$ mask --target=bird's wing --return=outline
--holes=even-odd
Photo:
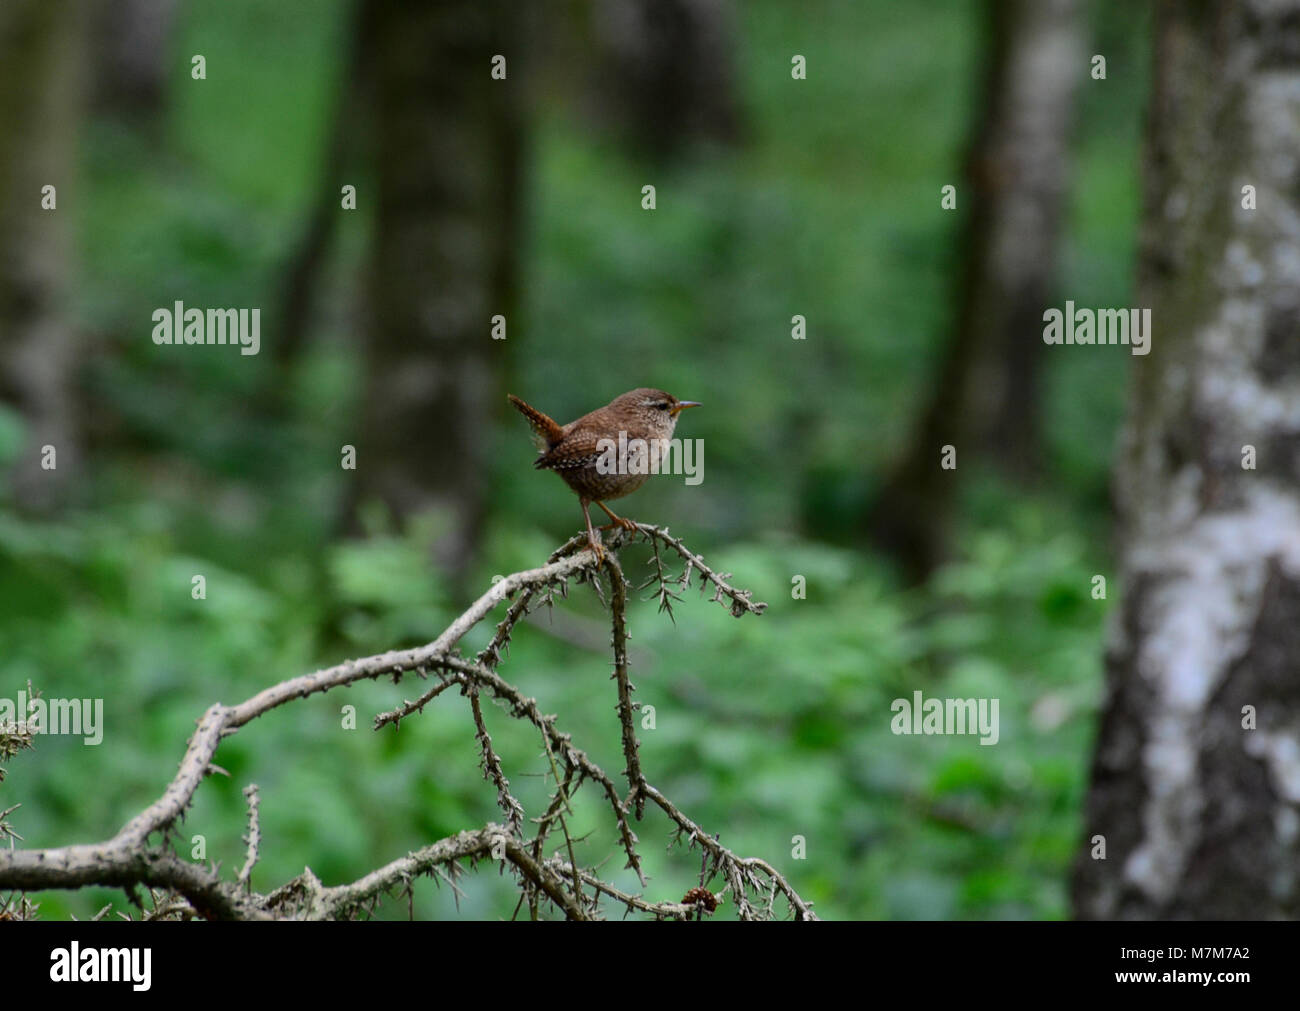
[[[539,469],[567,470],[584,468],[594,466],[601,453],[598,443],[601,437],[592,429],[581,427],[580,422],[576,422],[564,430],[563,438],[545,452],[534,462],[534,466]]]

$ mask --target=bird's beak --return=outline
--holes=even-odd
[[[701,402],[684,401],[680,401],[672,408],[671,413],[674,417],[685,409],[695,407],[702,406]]]

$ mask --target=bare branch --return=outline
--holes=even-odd
[[[662,902],[658,903],[647,901],[642,897],[626,893],[609,884],[591,872],[578,867],[576,876],[572,865],[556,858],[544,862],[546,868],[571,880],[578,878],[590,885],[599,892],[612,898],[629,909],[650,913],[658,918],[677,919],[685,919],[698,910],[696,904]]]
[[[248,834],[243,838],[247,845],[246,860],[236,879],[241,886],[249,887],[252,870],[259,858],[261,836],[258,812],[259,804],[258,786],[250,783],[243,791],[248,803]]]
[[[610,574],[611,588],[612,645],[614,653],[614,675],[618,688],[618,712],[622,730],[622,744],[626,763],[625,770],[630,788],[626,803],[634,809],[638,821],[643,817],[645,801],[644,791],[645,779],[641,766],[634,724],[636,705],[631,701],[632,686],[628,674],[626,611],[626,584],[621,566],[611,552],[605,559],[605,565]]]
[[[688,838],[692,845],[698,843],[713,857],[735,892],[737,904],[744,918],[757,918],[745,916],[746,902],[744,884],[754,888],[758,883],[756,871],[763,872],[788,901],[797,918],[801,920],[814,920],[818,919],[811,909],[811,905],[802,900],[784,878],[766,862],[758,858],[739,858],[684,815],[653,786],[646,784],[644,788],[647,796],[659,806]]]
[[[678,582],[684,587],[689,586],[692,572],[700,574],[702,593],[711,583],[716,590],[710,600],[722,603],[724,596],[730,603],[730,611],[736,618],[748,613],[759,615],[768,607],[767,603],[752,601],[752,591],[736,589],[726,581],[730,573],[716,572],[704,563],[703,559],[689,550],[680,539],[670,536],[666,527],[661,529],[647,524],[636,523],[637,531],[656,541],[661,542],[676,552],[687,563]],[[623,542],[621,536],[614,540],[613,546],[617,546]],[[617,534],[623,535],[624,531],[620,529]]]
[[[479,742],[482,752],[481,766],[484,771],[484,778],[492,780],[497,790],[498,803],[507,817],[507,823],[513,836],[521,833],[524,817],[524,809],[518,800],[510,793],[509,782],[505,777],[500,759],[493,749],[491,739],[485,724],[477,688],[472,688],[469,692],[472,713],[476,729],[476,738]]]
[[[713,586],[713,600],[729,605],[733,615],[760,614],[766,606],[732,585],[666,531],[640,523],[634,531],[615,530],[599,560],[580,535],[553,553],[545,566],[501,578],[433,641],[424,646],[352,660],[275,684],[233,707],[215,703],[199,718],[174,778],[162,795],[106,842],[50,849],[0,851],[0,888],[75,888],[93,884],[150,889],[154,910],[144,918],[201,916],[214,919],[337,918],[369,914],[383,895],[397,892],[413,902],[412,884],[421,875],[455,884],[460,861],[499,857],[512,868],[535,916],[541,895],[571,919],[598,918],[602,897],[639,912],[676,920],[713,911],[720,896],[731,890],[742,919],[770,918],[778,891],[799,919],[816,919],[794,890],[765,860],[739,858],[696,825],[647,782],[640,763],[628,672],[627,583],[614,551],[639,534],[654,543],[657,579],[685,588],[698,573],[702,592]],[[265,897],[248,890],[261,845],[258,788],[248,786],[249,820],[245,861],[234,882],[222,881],[217,864],[209,868],[183,860],[168,848],[168,838],[206,776],[224,772],[213,761],[221,741],[258,716],[289,702],[365,679],[436,673],[439,681],[420,697],[376,718],[375,728],[398,724],[455,685],[468,695],[485,777],[494,784],[506,822],[448,837],[398,859],[348,885],[325,887],[309,869]],[[623,799],[611,778],[556,727],[556,720],[496,672],[514,628],[533,608],[567,592],[568,579],[588,580],[597,591],[601,564],[610,572],[612,645],[629,794]],[[601,791],[615,819],[627,865],[646,886],[629,813],[642,817],[646,799],[653,800],[705,858],[700,883],[682,902],[653,903],[604,882],[594,870],[580,867],[565,819],[573,793],[589,781]],[[483,718],[481,691],[503,704],[510,717],[530,723],[541,733],[556,788],[532,840],[524,838],[525,811],[512,793]],[[503,600],[514,597],[488,645],[472,661],[457,653],[457,643]],[[557,821],[564,833],[569,860],[543,858],[546,837]],[[662,570],[661,543],[686,562],[681,576],[670,580]],[[716,895],[704,886],[713,873],[722,873],[727,885]],[[150,838],[161,832],[162,842],[151,847]]]
[[[436,867],[462,859],[489,856],[494,848],[527,879],[546,893],[571,919],[584,920],[589,918],[564,889],[564,882],[542,864],[534,859],[505,826],[491,822],[482,828],[443,839],[377,869],[351,884],[326,889],[309,870],[285,887],[281,892],[305,896],[306,908],[305,919],[338,919],[395,888],[409,883],[415,876],[431,874]]]

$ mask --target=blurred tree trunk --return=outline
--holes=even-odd
[[[1106,860],[1080,854],[1073,890],[1077,916],[1089,918],[1274,919],[1300,916],[1300,561],[1300,0],[1228,0],[1214,4],[1165,1],[1158,6],[1154,92],[1148,127],[1139,304],[1152,307],[1152,352],[1136,361],[1136,380],[1116,474],[1122,536],[1122,603],[1110,636],[1105,704],[1086,809],[1087,837],[1105,836]],[[1243,186],[1255,188],[1259,210],[1244,209]],[[1242,466],[1247,445],[1259,454],[1255,470]]]
[[[940,470],[940,452],[945,444],[957,447],[959,469],[978,459],[988,459],[1021,477],[1034,471],[1039,454],[1039,363],[1042,350],[1042,315],[1052,292],[1068,173],[1068,147],[1078,85],[1087,74],[1080,0],[985,0],[989,52],[982,110],[969,146],[964,185],[958,187],[957,209],[965,215],[961,284],[952,338],[915,436],[878,497],[866,523],[873,538],[919,580],[943,559],[958,471]]]
[[[9,479],[16,502],[34,508],[48,507],[64,496],[79,463],[73,377],[77,362],[74,332],[63,311],[69,265],[69,221],[75,133],[80,104],[79,19],[84,10],[76,0],[5,0],[0,10],[0,393],[18,410],[26,426],[25,442]],[[54,446],[56,469],[41,469],[43,445]],[[56,209],[42,209],[42,188],[55,186]]]
[[[308,217],[283,266],[278,313],[280,338],[271,351],[278,371],[275,391],[276,407],[284,407],[283,391],[308,342],[320,286],[341,217],[342,186],[351,178],[352,184],[360,184],[355,174],[360,152],[373,147],[372,128],[368,114],[373,105],[373,77],[364,61],[375,54],[373,45],[367,36],[373,18],[365,0],[356,0],[347,17],[349,30],[340,80],[326,140],[317,188],[307,207]]]
[[[631,143],[656,159],[669,159],[693,141],[706,140],[729,143],[738,137],[740,119],[734,81],[735,14],[730,0],[598,0],[593,4],[595,64],[591,94],[598,115]]]
[[[97,106],[111,111],[144,118],[155,118],[162,110],[169,67],[171,37],[175,22],[176,0],[95,0],[93,11],[95,37],[96,81],[91,93]]]
[[[434,508],[447,520],[436,554],[438,561],[457,572],[477,542],[485,500],[490,427],[503,395],[498,376],[505,343],[490,339],[491,317],[512,314],[516,289],[522,134],[518,105],[521,47],[511,45],[518,8],[506,0],[452,0],[436,4],[410,4],[393,0],[368,0],[365,35],[372,48],[365,61],[373,76],[377,201],[369,283],[368,372],[358,470],[357,502],[379,498],[401,519]],[[490,77],[494,54],[507,56],[507,80]]]

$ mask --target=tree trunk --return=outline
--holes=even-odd
[[[85,10],[74,0],[6,0],[0,6],[0,394],[17,409],[26,427],[24,444],[9,477],[14,501],[31,508],[47,508],[65,496],[79,463],[73,377],[76,361],[74,332],[63,311],[70,257],[69,221],[75,134],[79,108],[79,17]],[[41,208],[45,186],[54,186],[55,209]],[[54,447],[54,469],[43,469],[44,446]]]
[[[169,72],[174,62],[171,45],[175,24],[177,0],[96,0],[92,12],[95,33],[96,85],[91,94],[97,106],[112,112],[148,119],[156,117],[162,112]]]
[[[867,524],[879,546],[900,559],[913,577],[922,578],[943,559],[957,472],[940,469],[941,447],[956,446],[960,466],[979,458],[991,460],[1019,477],[1033,472],[1039,456],[1039,363],[1042,350],[1042,315],[1052,291],[1068,170],[1068,146],[1078,85],[1087,74],[1081,6],[1078,0],[988,0],[985,7],[990,50],[982,113],[971,140],[957,210],[965,208],[964,267],[952,339],[915,436],[900,464],[885,484]]]
[[[593,7],[596,66],[591,94],[599,116],[651,158],[669,160],[694,141],[705,140],[727,144],[739,139],[740,117],[734,84],[735,14],[731,0],[602,0]]]
[[[507,0],[472,0],[414,5],[394,0],[369,0],[365,33],[373,49],[365,61],[373,76],[378,194],[369,284],[368,372],[362,445],[358,446],[358,501],[377,497],[401,519],[431,508],[445,513],[444,533],[435,552],[438,561],[456,572],[466,562],[478,538],[485,499],[490,428],[504,394],[497,379],[506,344],[491,338],[491,317],[513,313],[518,235],[522,130],[517,107],[521,67],[510,29],[519,13]],[[495,54],[507,57],[505,81],[490,77]]]
[[[1158,6],[1154,94],[1148,127],[1139,304],[1152,307],[1152,353],[1139,359],[1116,479],[1122,548],[1122,600],[1107,654],[1107,691],[1086,811],[1088,845],[1077,863],[1073,894],[1077,916],[1088,918],[1294,918],[1300,914],[1300,462],[1300,0],[1227,0],[1214,4],[1165,1]],[[1259,210],[1245,209],[1244,186],[1254,187]],[[1092,858],[1097,836],[1105,837],[1105,860]]]
[[[373,147],[370,113],[374,105],[372,89],[374,74],[364,61],[377,55],[367,35],[373,19],[366,1],[356,0],[348,13],[349,37],[344,44],[343,67],[325,144],[318,182],[307,209],[307,218],[283,266],[278,312],[280,338],[271,351],[279,374],[277,388],[292,384],[291,374],[298,365],[311,335],[320,286],[340,221],[341,191],[344,180],[356,178],[359,151]],[[276,407],[284,407],[281,390],[276,389]]]

